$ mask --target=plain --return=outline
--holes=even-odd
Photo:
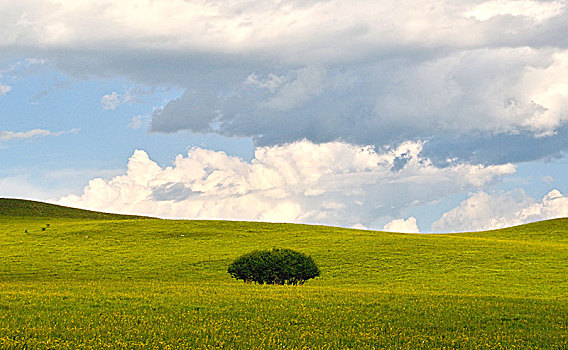
[[[29,201],[0,199],[0,349],[152,348],[173,349],[225,348],[400,349],[433,349],[454,348],[477,349],[505,348],[536,349],[568,349],[568,219],[557,219],[494,231],[452,234],[404,234],[304,225],[220,221],[166,220],[88,212]],[[311,255],[321,270],[321,276],[301,286],[248,285],[230,278],[226,268],[239,255],[257,249],[269,249],[275,247],[293,249]]]

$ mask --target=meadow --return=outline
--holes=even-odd
[[[568,349],[568,219],[556,219],[496,231],[450,234],[402,234],[305,225],[218,221],[168,220],[88,212],[28,201],[0,199],[0,349],[98,349],[103,348],[158,349],[302,349]],[[321,270],[321,276],[301,286],[285,286],[245,284],[230,277],[226,268],[238,256],[256,249],[269,249],[275,247],[293,249],[311,255]]]

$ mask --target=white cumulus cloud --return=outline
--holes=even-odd
[[[482,191],[473,194],[457,207],[443,214],[441,218],[432,224],[432,229],[439,232],[452,231],[470,231],[496,229],[541,220],[562,217],[568,217],[568,198],[557,190],[552,190],[540,200],[533,199],[520,189],[510,192],[491,194]]]
[[[488,166],[461,164],[439,168],[421,155],[422,143],[408,142],[396,148],[377,153],[372,147],[362,147],[340,142],[315,144],[305,140],[286,145],[256,148],[254,159],[250,162],[219,152],[198,148],[191,149],[186,156],[179,155],[172,166],[161,168],[143,151],[137,150],[129,160],[126,173],[108,180],[92,179],[81,195],[68,195],[59,200],[60,204],[99,210],[150,215],[164,217],[253,220],[287,222],[320,223],[350,227],[358,225],[374,228],[382,228],[381,220],[399,216],[399,208],[422,204],[463,190],[478,188],[516,171],[513,165]]]
[[[393,220],[387,223],[383,228],[383,230],[392,232],[413,233],[418,233],[419,231],[417,224],[416,218],[412,217],[407,218],[409,219],[399,219]]]

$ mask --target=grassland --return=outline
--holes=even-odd
[[[368,349],[396,348],[405,349],[568,349],[568,219],[558,219],[501,230],[475,233],[426,235],[389,233],[303,225],[216,221],[179,221],[120,216],[81,211],[32,202],[0,199],[0,349],[150,348],[175,349],[257,348]],[[225,270],[231,261],[245,252],[273,247],[290,248],[312,255],[323,275],[302,286],[261,286],[232,280]]]

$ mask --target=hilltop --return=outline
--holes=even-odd
[[[7,198],[0,198],[0,216],[24,217],[33,218],[66,218],[83,219],[106,220],[117,220],[150,219],[146,216],[107,213],[70,207],[54,204],[30,200]],[[474,236],[480,238],[486,237],[497,238],[532,238],[546,234],[550,239],[568,240],[568,218],[560,218],[540,221],[496,230],[470,232],[448,233],[438,233],[430,235]],[[286,225],[304,225],[302,224],[283,224]]]
[[[88,219],[103,220],[114,220],[142,218],[142,216],[126,215],[106,213],[67,207],[59,205],[29,200],[5,198],[0,198],[0,216],[27,217],[60,218]]]

